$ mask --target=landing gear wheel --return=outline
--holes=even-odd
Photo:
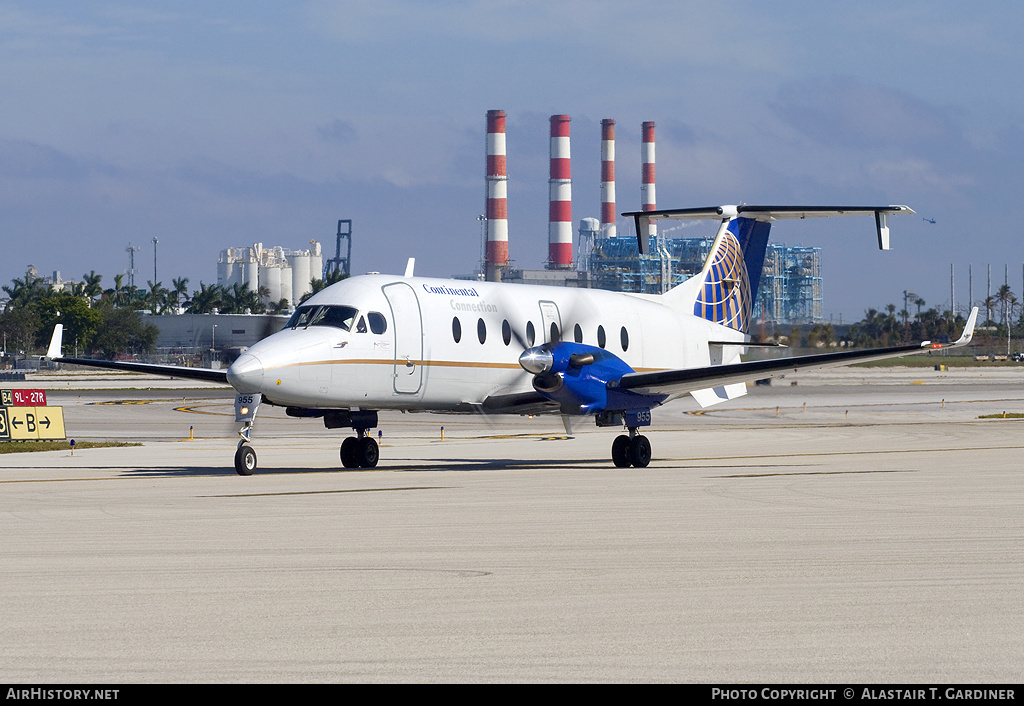
[[[242,444],[237,448],[234,458],[234,464],[236,472],[240,475],[245,476],[251,475],[257,467],[257,457],[255,452],[252,447],[246,444]]]
[[[340,455],[342,463],[345,468],[356,468],[360,465],[358,457],[358,448],[360,440],[355,437],[348,437],[343,442],[340,449]]]
[[[369,437],[365,437],[358,440],[357,454],[359,462],[359,466],[365,468],[371,468],[376,467],[379,459],[379,449],[375,440]]]
[[[645,436],[637,435],[631,441],[629,448],[629,463],[633,466],[638,468],[647,467],[651,461],[652,451],[650,442]]]
[[[612,449],[612,459],[615,466],[619,468],[624,468],[630,466],[630,449],[631,445],[629,436],[624,435],[620,435],[613,440]]]

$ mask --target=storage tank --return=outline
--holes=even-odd
[[[289,305],[293,305],[293,271],[291,267],[286,266],[281,268],[281,293],[279,297],[270,299],[270,302],[277,303],[282,297],[288,300]]]
[[[293,297],[289,297],[289,303],[294,306],[300,297],[311,290],[309,282],[313,278],[310,267],[311,262],[311,258],[305,251],[292,253],[288,258],[292,273],[292,291]]]
[[[250,261],[240,263],[240,273],[239,284],[248,284],[249,291],[258,291],[259,283],[259,266],[258,262]]]
[[[267,297],[269,301],[278,301],[281,297],[281,283],[282,267],[262,267],[259,272],[259,283],[261,287],[265,287],[268,291]]]

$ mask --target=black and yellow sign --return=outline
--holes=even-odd
[[[57,440],[66,438],[63,413],[62,407],[56,406],[33,407],[17,406],[0,407],[0,440]]]

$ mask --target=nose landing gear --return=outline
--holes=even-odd
[[[234,457],[234,466],[237,473],[244,476],[252,475],[257,467],[257,456],[250,444],[250,436],[255,416],[261,400],[261,394],[240,394],[235,396],[235,410],[236,422],[242,422],[243,426],[239,431],[240,438]]]

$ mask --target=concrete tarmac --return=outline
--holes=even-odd
[[[253,477],[238,477],[231,467],[236,438],[229,393],[195,387],[148,389],[145,377],[102,388],[85,378],[23,385],[49,387],[48,403],[64,405],[68,435],[77,439],[118,438],[145,442],[138,447],[0,455],[0,679],[6,682],[622,682],[1020,682],[1024,676],[1024,479],[1021,472],[1024,420],[978,419],[981,414],[1024,411],[1024,375],[1014,370],[836,369],[751,388],[748,396],[702,412],[689,400],[657,409],[649,432],[655,458],[647,469],[615,469],[608,458],[614,431],[581,423],[569,440],[558,418],[486,418],[424,414],[382,414],[381,466],[369,471],[339,471],[340,432],[263,407],[252,435],[261,466]]]

